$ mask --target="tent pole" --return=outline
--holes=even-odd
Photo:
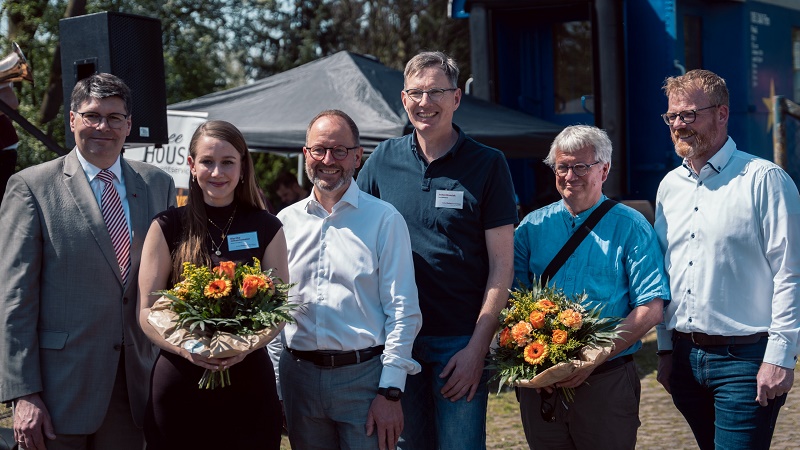
[[[304,153],[302,153],[298,155],[297,164],[297,181],[299,186],[303,186],[303,182],[304,162]]]

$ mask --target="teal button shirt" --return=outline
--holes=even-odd
[[[586,292],[588,296],[586,306],[602,305],[602,316],[607,317],[626,317],[635,307],[646,304],[656,298],[660,298],[667,302],[670,298],[668,279],[663,266],[663,257],[653,227],[638,211],[618,203],[606,214],[553,277],[550,284],[562,289],[569,296]],[[606,197],[602,195],[600,201],[591,208],[574,217],[568,212],[562,200],[532,212],[525,217],[515,232],[514,247],[515,287],[522,285],[529,286],[543,271],[569,238]],[[640,341],[618,355],[632,354],[642,346]]]

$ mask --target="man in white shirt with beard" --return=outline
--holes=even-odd
[[[287,324],[283,333],[284,348],[279,363],[279,383],[292,447],[302,449],[355,449],[368,448],[393,449],[403,429],[403,414],[400,402],[405,386],[406,376],[420,371],[420,365],[411,358],[412,346],[421,324],[409,234],[405,221],[393,206],[359,190],[353,179],[354,170],[360,165],[363,150],[360,146],[358,129],[350,117],[338,110],[327,110],[316,116],[309,125],[304,153],[308,177],[314,185],[310,196],[282,210],[278,216],[284,224],[289,252],[289,265],[292,288],[290,301],[301,304],[294,314],[296,324]]]
[[[673,401],[689,423],[702,450],[718,448],[768,449],[779,411],[793,382],[800,325],[800,309],[797,305],[800,266],[800,194],[788,174],[775,164],[738,150],[726,131],[730,112],[728,91],[724,79],[707,70],[693,70],[682,76],[666,78],[664,88],[670,106],[662,117],[669,127],[677,154],[683,158],[683,165],[670,172],[661,183],[657,194],[655,227],[665,258],[672,296],[658,334],[659,361],[658,380],[673,397]]]

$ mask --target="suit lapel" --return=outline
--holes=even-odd
[[[77,149],[73,149],[64,159],[63,181],[73,199],[79,212],[84,218],[100,249],[108,263],[113,269],[119,282],[122,283],[119,267],[113,246],[99,206],[81,165],[76,155]]]

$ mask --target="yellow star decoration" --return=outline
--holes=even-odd
[[[775,95],[774,79],[771,79],[770,88],[770,96],[767,98],[762,98],[762,100],[766,106],[768,110],[768,114],[767,133],[770,132],[774,123],[774,103],[773,99]]]

